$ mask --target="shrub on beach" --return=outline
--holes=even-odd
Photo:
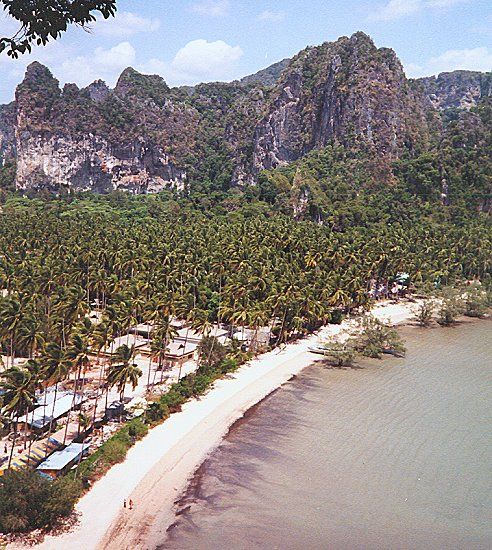
[[[478,286],[472,286],[466,290],[465,307],[464,314],[469,317],[473,317],[478,318],[482,317],[486,313],[488,306],[488,299],[487,292]]]
[[[327,357],[329,364],[340,368],[345,367],[349,367],[353,365],[356,355],[355,349],[352,346],[350,342],[344,344],[339,343],[329,344],[326,345],[326,349],[325,356]]]
[[[427,327],[431,324],[435,310],[435,305],[433,301],[426,300],[420,304],[416,314],[415,318],[418,324],[422,327]]]
[[[385,351],[390,351],[396,354],[403,355],[406,349],[400,336],[397,330],[370,315],[366,315],[361,320],[358,328],[353,340],[354,349],[366,357],[380,358]]]
[[[463,297],[463,293],[453,288],[444,288],[442,292],[442,299],[438,311],[438,317],[437,322],[442,326],[450,326],[455,323],[458,316],[464,313],[465,309]]]
[[[331,311],[329,323],[338,325],[342,323],[343,317],[343,312],[339,309],[334,309]]]
[[[102,453],[102,457],[103,461],[109,466],[122,462],[125,458],[128,448],[126,442],[120,438],[112,438],[105,443],[104,448],[104,452]]]

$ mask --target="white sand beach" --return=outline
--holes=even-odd
[[[174,414],[162,424],[151,430],[147,436],[130,450],[124,462],[112,468],[80,501],[77,506],[81,521],[72,531],[57,537],[48,537],[38,548],[54,550],[69,548],[73,550],[89,550],[99,548],[119,550],[153,548],[152,540],[163,540],[163,534],[174,520],[174,502],[186,487],[192,475],[212,450],[218,446],[232,424],[249,409],[316,360],[316,356],[308,351],[309,347],[339,333],[349,324],[345,322],[341,325],[325,327],[316,334],[278,350],[264,354],[239,369],[236,373],[216,382],[214,387],[202,399],[189,401],[179,413]],[[385,302],[373,308],[373,314],[380,319],[396,324],[406,322],[413,317],[416,304],[404,302],[398,304]],[[133,510],[123,508],[123,499],[132,499],[135,505]],[[160,525],[155,525],[158,516]]]

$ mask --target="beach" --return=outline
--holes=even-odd
[[[236,372],[216,382],[211,390],[204,396],[186,403],[181,412],[174,414],[162,424],[151,430],[148,435],[130,450],[124,462],[115,466],[81,499],[76,508],[80,521],[72,531],[56,537],[48,536],[38,548],[54,550],[68,548],[73,550],[102,549],[137,549],[152,548],[148,541],[159,540],[174,520],[174,503],[186,488],[193,474],[206,458],[220,443],[232,424],[243,416],[245,412],[314,362],[316,358],[308,348],[337,334],[349,326],[351,322],[345,322],[340,325],[331,325],[308,337],[260,356],[242,367]],[[372,312],[377,318],[396,324],[404,323],[413,317],[417,304],[408,302],[394,303],[385,302],[377,305]],[[125,499],[135,502],[132,510],[122,507]]]

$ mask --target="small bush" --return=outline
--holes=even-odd
[[[195,396],[202,395],[211,384],[213,380],[212,376],[202,374],[195,377],[194,383],[193,392]]]
[[[417,323],[422,327],[427,327],[431,324],[435,309],[435,304],[432,302],[427,300],[421,303],[415,316]]]
[[[221,362],[219,366],[219,370],[221,374],[225,374],[229,372],[233,372],[237,370],[239,367],[238,361],[235,359],[231,358],[227,358]]]
[[[129,436],[136,440],[142,439],[148,432],[148,427],[142,420],[137,418],[131,421],[128,425],[128,432]]]
[[[112,438],[105,443],[100,449],[104,449],[102,454],[102,458],[105,463],[110,466],[121,462],[125,459],[128,447],[121,439]]]
[[[338,325],[342,323],[343,318],[343,314],[341,310],[339,309],[335,309],[331,311],[329,323],[332,324]]]
[[[488,306],[488,299],[487,292],[483,290],[478,286],[473,286],[466,290],[465,307],[464,314],[469,317],[478,318],[482,317],[486,313]]]
[[[355,336],[353,340],[353,346],[356,351],[367,357],[376,358],[380,358],[385,351],[390,351],[403,356],[406,350],[401,338],[395,329],[370,315],[366,315],[362,319],[359,325],[359,331]]]
[[[160,400],[161,405],[166,405],[171,413],[179,411],[186,400],[186,398],[174,388],[177,385],[173,385],[167,394],[163,395]]]
[[[146,411],[146,421],[151,424],[155,424],[165,419],[169,416],[169,408],[166,404],[159,402],[153,402],[155,403],[150,403]]]
[[[327,344],[325,354],[330,364],[340,368],[345,367],[349,367],[353,365],[355,359],[356,353],[352,346],[349,344],[345,344],[335,343],[333,344]]]

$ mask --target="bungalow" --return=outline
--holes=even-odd
[[[72,443],[63,450],[54,452],[50,457],[39,465],[36,469],[42,476],[54,479],[66,472],[73,466],[79,462],[83,456],[87,455],[89,448],[89,444]]]
[[[32,411],[18,419],[18,428],[20,432],[26,427],[31,430],[36,430],[41,432],[48,428],[52,423],[69,412],[73,408],[79,407],[83,401],[83,397],[79,394],[74,395],[74,392],[58,392],[55,401],[53,392],[48,393],[43,403]]]
[[[193,358],[198,346],[198,344],[192,342],[188,342],[180,341],[176,339],[171,342],[168,346],[166,354],[166,361],[172,365],[170,366],[182,365]]]
[[[125,344],[129,347],[134,346],[137,351],[142,351],[142,349],[149,345],[148,339],[145,338],[138,334],[128,334],[118,337],[112,341],[108,347],[101,349],[101,355],[108,357],[114,355],[117,349]]]
[[[242,327],[234,332],[233,338],[249,348],[250,347],[254,347],[255,349],[267,347],[269,345],[271,336],[271,328],[267,326],[263,327],[254,328],[246,327]]]
[[[198,345],[201,341],[205,335],[216,338],[222,344],[226,344],[228,340],[229,331],[220,327],[220,326],[215,325],[209,330],[208,334],[188,327],[184,327],[178,330],[176,335],[174,341],[188,342],[193,343]]]
[[[141,323],[130,329],[130,333],[137,335],[149,340],[152,338],[152,331],[154,330],[155,324],[153,323]],[[176,330],[183,329],[186,325],[186,321],[173,318],[170,322],[171,326]]]

